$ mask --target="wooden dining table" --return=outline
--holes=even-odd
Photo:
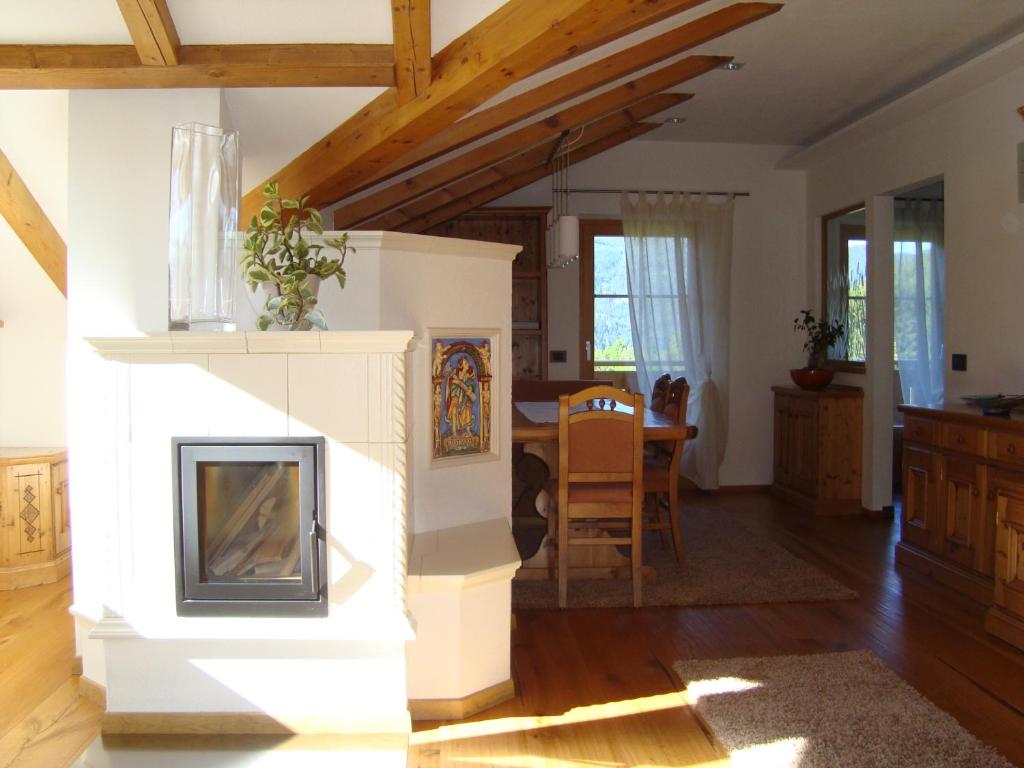
[[[537,508],[536,500],[548,478],[557,475],[557,445],[559,436],[558,401],[520,401],[513,403],[512,420],[512,443],[525,453],[520,458],[532,463],[517,463],[516,472],[522,486],[513,513],[513,529],[524,563],[516,578],[548,578],[550,563],[545,557],[543,546],[545,539],[545,518]],[[681,424],[661,413],[644,409],[644,441],[692,440],[697,434],[697,426],[689,424]],[[607,549],[600,561],[588,565],[595,567],[574,567],[573,571],[589,577],[600,577],[627,572],[629,561],[616,551],[615,545],[607,547],[586,548],[600,553]],[[653,569],[645,565],[645,578],[654,577]],[[633,413],[629,406],[616,406],[625,413]]]
[[[512,443],[517,444],[537,442],[558,442],[558,401],[513,402],[512,423]],[[681,425],[661,413],[645,409],[644,414],[644,441],[677,440],[683,438],[688,440],[696,437],[698,428],[694,425]],[[622,412],[632,414],[632,409],[627,406],[617,406]]]

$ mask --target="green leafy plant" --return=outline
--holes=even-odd
[[[308,196],[298,200],[284,199],[280,195],[277,181],[267,183],[262,192],[266,200],[258,214],[253,216],[245,234],[244,247],[241,263],[244,277],[251,291],[255,292],[257,286],[264,285],[268,295],[264,308],[266,313],[257,318],[257,328],[266,330],[276,323],[292,330],[307,330],[313,327],[326,330],[326,322],[321,311],[317,308],[316,281],[334,276],[343,290],[346,283],[344,264],[347,253],[356,251],[349,246],[347,232],[336,238],[323,238],[323,244],[310,241],[303,231],[323,236],[322,217],[316,208],[307,207]]]
[[[828,350],[844,337],[845,333],[843,325],[837,321],[830,323],[824,318],[817,319],[811,309],[800,310],[800,315],[794,319],[794,330],[806,332],[807,338],[804,344],[804,349],[808,354],[808,369],[822,369],[827,358]]]

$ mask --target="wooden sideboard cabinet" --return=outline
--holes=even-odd
[[[861,512],[861,463],[863,391],[857,387],[832,386],[814,392],[794,387],[774,386],[774,411],[773,494],[789,502],[819,514],[857,514]]]
[[[0,591],[54,582],[68,574],[70,567],[70,513],[68,504],[67,455],[63,449],[10,449],[0,449]]]
[[[982,416],[976,409],[952,404],[934,408],[899,406],[905,417],[902,465],[904,499],[901,520],[901,538],[896,551],[897,561],[916,569],[990,607],[986,620],[986,630],[1024,649],[1024,420]]]

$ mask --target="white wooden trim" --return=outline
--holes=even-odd
[[[298,354],[383,352],[388,353],[401,353],[409,349],[415,338],[411,330],[391,331],[261,332],[256,331],[213,333],[183,332],[156,333],[143,336],[125,337],[89,337],[84,340],[105,357],[127,354],[261,354],[265,353]]]

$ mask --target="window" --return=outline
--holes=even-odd
[[[845,327],[845,337],[829,350],[829,359],[835,368],[863,373],[866,359],[867,297],[867,271],[868,245],[865,232],[865,210],[862,203],[854,207],[824,216],[822,223],[822,270],[823,276],[822,295],[823,317],[831,322],[837,320]]]
[[[620,222],[608,220],[582,220],[581,225],[580,295],[581,302],[581,377],[594,378],[596,372],[600,373],[636,371],[632,335],[627,282],[625,246]]]

